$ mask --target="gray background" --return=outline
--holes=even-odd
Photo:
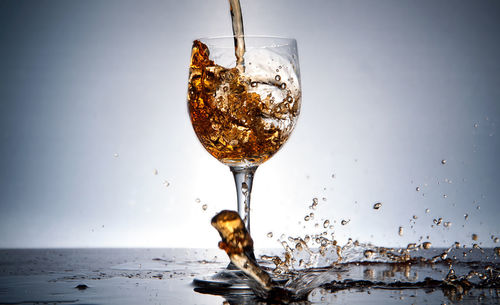
[[[242,1],[246,33],[290,36],[298,39],[303,91],[302,112],[296,130],[283,150],[257,170],[252,201],[252,231],[257,247],[278,247],[276,240],[281,234],[296,235],[322,231],[313,225],[329,218],[340,243],[350,237],[379,245],[402,245],[428,239],[438,246],[448,246],[456,240],[471,246],[471,233],[478,234],[481,246],[494,246],[491,235],[499,235],[499,142],[500,96],[500,6],[497,1],[260,1]],[[229,170],[206,153],[192,131],[186,109],[187,77],[191,42],[195,37],[231,34],[227,1],[4,1],[0,1],[0,247],[215,247],[219,238],[208,222],[219,209],[235,209],[235,189]],[[303,221],[314,196],[320,199],[313,221]],[[432,225],[439,216],[453,224],[449,228]],[[379,211],[372,208],[375,202],[383,202]],[[398,227],[403,226],[404,236],[398,236]],[[350,220],[344,227],[339,221]]]

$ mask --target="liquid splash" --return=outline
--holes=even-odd
[[[260,261],[256,260],[253,251],[253,241],[236,211],[222,211],[212,219],[212,225],[218,230],[222,240],[218,246],[226,252],[233,263],[253,280],[252,289],[258,299],[286,304],[307,300],[315,290],[333,293],[341,290],[374,288],[391,289],[440,289],[451,301],[459,301],[473,289],[500,289],[500,266],[494,262],[481,259],[481,255],[493,255],[496,262],[500,253],[500,248],[495,248],[491,254],[476,245],[467,251],[472,257],[467,261],[456,260],[457,255],[465,249],[457,242],[445,249],[434,249],[430,242],[408,244],[406,248],[377,247],[370,244],[363,244],[351,239],[344,246],[340,246],[333,236],[329,240],[327,232],[301,237],[290,237],[280,242],[285,251],[282,256],[262,255]],[[440,279],[436,274],[444,274]]]

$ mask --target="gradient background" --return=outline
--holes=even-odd
[[[500,111],[500,2],[496,1],[284,1],[242,1],[246,33],[290,36],[298,39],[303,89],[302,113],[295,131],[285,148],[257,170],[252,200],[252,232],[257,247],[280,247],[276,240],[281,234],[294,235],[321,231],[313,225],[330,218],[339,242],[350,237],[379,245],[405,245],[428,237],[437,246],[448,246],[456,240],[471,246],[471,233],[477,233],[481,246],[494,246],[491,235],[499,236],[500,188],[500,144],[498,130]],[[231,27],[227,1],[109,1],[2,1],[0,7],[0,247],[216,247],[219,237],[208,221],[219,209],[236,209],[234,184],[229,170],[206,153],[192,131],[186,109],[187,80],[191,41],[198,36],[230,35]],[[314,196],[320,202],[313,221],[303,221]],[[451,227],[431,226],[439,216],[452,223]],[[372,208],[377,201],[383,204],[379,211]],[[398,236],[398,227],[404,227],[404,236]],[[342,220],[351,220],[346,226],[339,225]],[[273,238],[265,237],[271,230]]]

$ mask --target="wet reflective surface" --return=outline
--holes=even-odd
[[[35,249],[31,250],[0,250],[0,304],[33,304],[37,303],[82,304],[268,304],[248,290],[228,291],[195,288],[192,284],[194,278],[201,275],[214,273],[226,267],[229,261],[220,249],[205,250],[187,249],[55,249],[49,250]],[[304,279],[315,279],[317,287],[310,292],[305,300],[294,304],[479,304],[496,304],[500,303],[498,279],[498,258],[492,249],[474,249],[465,257],[461,256],[463,249],[450,250],[449,257],[457,256],[457,261],[440,260],[433,263],[427,262],[345,262],[326,268],[315,268],[303,269],[287,276]],[[284,256],[281,249],[269,250],[256,250],[256,256],[269,255]],[[419,256],[431,258],[447,249],[420,250]],[[273,263],[257,259],[271,274],[274,268]],[[470,274],[470,286],[459,281]],[[450,276],[450,265],[456,274]],[[272,275],[279,278],[285,275]]]

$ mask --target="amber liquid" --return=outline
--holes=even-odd
[[[235,166],[259,165],[274,155],[287,140],[292,131],[299,113],[300,103],[300,90],[289,90],[285,83],[275,79],[267,81],[260,80],[256,81],[241,73],[238,68],[226,68],[215,64],[209,57],[208,47],[199,41],[195,41],[192,50],[188,90],[188,109],[193,127],[200,141],[209,153],[225,164]]]

